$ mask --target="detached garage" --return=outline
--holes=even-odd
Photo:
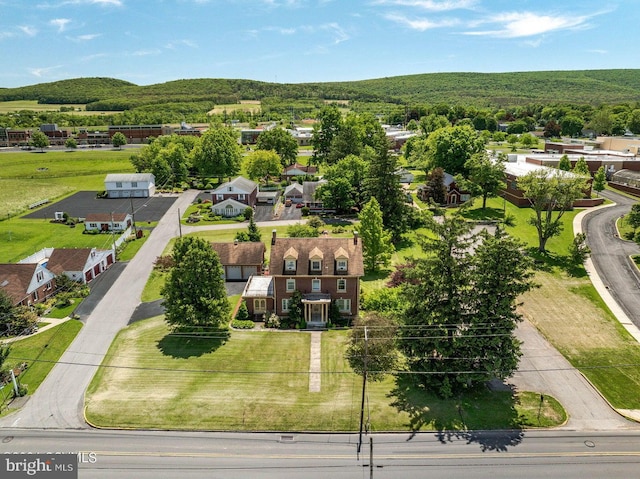
[[[234,242],[232,243],[212,243],[212,247],[217,253],[223,268],[225,281],[231,282],[236,281],[246,281],[251,275],[262,275],[262,266],[264,262],[265,247],[262,242]]]

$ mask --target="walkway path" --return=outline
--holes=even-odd
[[[321,343],[322,331],[311,331],[310,358],[309,381],[309,392],[321,392]]]

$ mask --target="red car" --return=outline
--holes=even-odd
[[[296,207],[295,205],[296,208],[301,208],[303,207],[303,203],[296,203]]]

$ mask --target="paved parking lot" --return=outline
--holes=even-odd
[[[136,222],[158,221],[176,200],[178,196],[164,196],[156,195],[150,198],[96,198],[96,192],[88,191],[82,191],[23,217],[25,218],[36,219],[53,219],[55,212],[66,212],[72,217],[85,218],[88,214],[103,213],[131,213],[133,207],[134,214]]]

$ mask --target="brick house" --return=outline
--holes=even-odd
[[[0,264],[0,291],[4,291],[12,300],[14,305],[19,305],[30,306],[33,304],[44,302],[55,293],[55,275],[51,272],[41,263],[18,263],[16,264]]]
[[[292,295],[296,290],[302,294],[303,315],[306,323],[311,326],[325,326],[329,320],[330,306],[333,301],[343,317],[357,317],[359,307],[360,279],[364,274],[362,250],[362,242],[356,233],[353,238],[277,238],[275,229],[272,234],[269,271],[273,281],[273,290],[274,312],[279,316],[287,316]]]
[[[243,177],[238,177],[223,184],[212,191],[212,211],[214,214],[226,217],[231,217],[240,215],[247,206],[253,207],[257,204],[258,184]]]

